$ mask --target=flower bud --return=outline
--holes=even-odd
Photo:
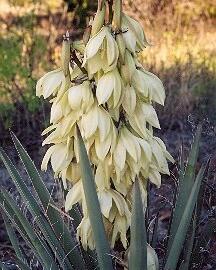
[[[69,70],[70,56],[70,41],[66,40],[64,40],[62,44],[61,60],[62,64],[62,69],[64,73],[64,74],[66,78],[69,74]]]
[[[104,2],[103,0],[101,6],[100,4],[97,11],[93,22],[92,25],[91,35],[93,36],[97,34],[100,30],[102,27],[104,23],[105,17],[106,8]]]
[[[130,84],[131,86],[132,77],[136,69],[135,63],[133,58],[131,54],[128,50],[126,50],[125,55],[125,62],[122,66],[121,64],[121,75],[125,84]]]

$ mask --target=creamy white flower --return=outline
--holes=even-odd
[[[65,78],[64,75],[63,71],[60,68],[53,71],[49,72],[39,79],[36,85],[36,95],[40,97],[41,96],[43,96],[45,98],[47,98],[56,93],[62,84]]]
[[[110,27],[104,26],[98,33],[89,40],[86,46],[84,56],[83,66],[87,65],[88,74],[91,75],[95,74],[97,72],[102,69],[105,73],[115,68],[117,64],[119,53],[117,44],[111,33],[111,29],[109,28]]]
[[[161,81],[153,74],[144,70],[138,60],[136,53],[144,48],[147,44],[144,33],[139,23],[127,16],[123,15],[120,33],[113,33],[116,29],[114,24],[103,26],[105,7],[103,11],[99,10],[100,18],[95,20],[92,35],[85,48],[83,43],[73,47],[79,51],[78,57],[81,63],[84,55],[83,67],[87,70],[87,74],[75,64],[69,65],[70,57],[68,47],[63,57],[65,78],[61,69],[50,72],[40,79],[37,85],[37,96],[52,97],[50,101],[52,105],[50,119],[51,125],[42,134],[49,134],[42,144],[51,144],[42,162],[42,169],[46,170],[50,160],[56,177],[61,177],[65,189],[69,189],[65,204],[65,210],[69,211],[74,204],[78,203],[82,206],[83,218],[77,229],[77,238],[81,241],[84,248],[95,248],[92,230],[81,177],[76,125],[79,126],[95,177],[96,189],[107,235],[112,247],[119,238],[124,247],[128,246],[126,234],[131,222],[131,207],[133,186],[135,179],[139,179],[141,193],[144,207],[146,206],[147,186],[147,180],[160,187],[161,182],[161,174],[169,174],[168,160],[173,162],[173,158],[168,152],[162,140],[154,136],[153,128],[160,128],[156,112],[153,106],[155,102],[164,105],[165,92]],[[150,264],[156,266],[155,261],[151,260]]]
[[[84,112],[88,109],[86,108],[90,108],[94,101],[92,92],[91,85],[89,81],[85,81],[81,84],[77,85],[71,87],[68,91],[68,101],[73,111],[74,110],[80,110],[80,108]]]
[[[127,50],[125,52],[124,62],[121,66],[120,71],[122,78],[123,81],[125,85],[130,84],[131,86],[132,77],[134,73],[136,70],[135,62],[133,57],[131,53]]]
[[[96,94],[99,105],[104,104],[110,99],[110,103],[113,108],[115,108],[119,103],[121,97],[122,89],[122,83],[120,75],[117,69],[117,68],[113,70],[109,72],[108,72],[102,76],[99,80],[97,85]]]
[[[82,181],[80,180],[72,186],[72,187],[69,191],[66,196],[65,205],[65,211],[67,212],[71,210],[73,205],[81,201],[84,197],[83,198],[84,194],[83,188]]]
[[[162,105],[164,105],[165,95],[165,91],[162,83],[160,79],[155,75],[151,73],[144,70],[137,69],[134,73],[132,83],[137,92],[138,93],[143,97],[150,100],[150,101],[154,101]]]
[[[136,105],[136,99],[137,99],[135,90],[133,86],[131,86],[128,84],[124,89],[124,93],[122,103],[122,105],[125,111],[128,115],[132,115],[135,109]]]
[[[134,55],[137,51],[144,50],[142,49],[148,45],[149,45],[146,39],[142,26],[135,20],[128,16],[124,14],[122,17],[122,27],[123,31],[126,31],[123,34],[124,39],[126,44],[126,48],[132,52]]]
[[[57,173],[66,168],[67,168],[72,160],[73,156],[73,150],[71,146],[67,147],[69,146],[65,143],[61,143],[52,146],[48,149],[44,157],[41,165],[41,169],[43,170],[47,170],[47,166],[50,159],[51,160],[51,164],[54,172]]]
[[[102,142],[106,139],[109,134],[111,126],[111,118],[108,112],[100,106],[99,106],[95,103],[87,113],[83,115],[82,119],[81,120],[81,128],[82,134],[86,140],[87,139],[89,138],[93,135],[98,131],[100,138],[100,142]]]
[[[88,247],[93,250],[94,248],[95,250],[95,242],[94,244],[92,229],[89,218],[88,216],[84,216],[84,217],[81,222],[77,228],[77,239],[78,241],[81,240],[82,245],[85,250],[87,250]]]

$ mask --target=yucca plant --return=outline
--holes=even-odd
[[[41,170],[46,170],[50,160],[55,178],[61,178],[65,194],[65,213],[59,211],[33,163],[16,137],[12,135],[14,143],[35,190],[35,197],[30,191],[3,149],[0,155],[29,211],[30,219],[26,218],[9,193],[3,189],[0,195],[0,200],[8,233],[15,250],[20,268],[29,267],[28,261],[19,247],[14,233],[10,226],[10,222],[16,225],[17,229],[36,256],[40,265],[46,269],[115,269],[114,263],[131,270],[142,269],[158,269],[158,258],[153,248],[147,242],[144,213],[147,205],[147,187],[149,181],[159,187],[161,183],[161,174],[169,174],[168,161],[174,162],[162,140],[154,135],[154,128],[161,128],[154,107],[154,103],[164,104],[165,92],[163,85],[158,77],[144,69],[139,61],[138,53],[149,45],[141,25],[122,11],[122,0],[111,1],[99,0],[97,12],[93,20],[91,20],[82,40],[78,41],[71,40],[69,32],[65,34],[62,46],[62,60],[60,68],[46,74],[37,82],[36,95],[51,99],[50,125],[42,134],[49,134],[42,145],[50,145],[42,161]],[[196,217],[194,210],[201,181],[205,170],[203,166],[195,179],[195,168],[201,131],[199,127],[185,172],[180,178],[179,193],[171,224],[165,269],[177,269],[181,260],[181,251],[189,226],[194,226],[196,220],[190,225],[192,217]],[[125,253],[125,257],[120,259],[113,251],[118,244]],[[65,222],[69,215],[73,221],[73,233]],[[156,227],[152,242],[153,247],[156,241]],[[194,234],[190,235],[192,244]],[[190,251],[193,246],[188,244]]]
[[[111,249],[107,240],[92,170],[82,138],[78,130],[78,139],[81,169],[84,189],[91,224],[96,247],[96,253],[83,250],[81,246],[77,241],[73,231],[67,225],[64,214],[58,209],[53,200],[33,162],[14,134],[11,135],[20,158],[28,174],[34,189],[34,194],[26,185],[25,180],[21,176],[5,152],[1,149],[0,156],[8,171],[21,197],[26,204],[32,219],[27,217],[20,209],[14,199],[8,191],[2,188],[0,195],[0,204],[8,235],[16,253],[15,264],[21,269],[31,269],[29,265],[29,259],[20,247],[14,228],[16,229],[34,254],[38,261],[38,270],[41,266],[45,269],[97,269],[115,269],[116,262],[120,267],[125,267],[132,270],[137,269],[159,269],[157,256],[153,249],[147,244],[147,238],[145,224],[144,206],[143,205],[138,181],[136,179],[133,194],[132,217],[132,222],[130,232],[130,246],[126,253],[124,261],[120,258],[113,259],[116,257]],[[195,172],[201,128],[198,129],[185,170],[181,169],[181,173],[179,181],[179,189],[172,218],[170,222],[171,227],[167,249],[167,258],[165,264],[162,269],[189,269],[191,253],[195,243],[194,238],[197,219],[196,207],[198,195],[205,170],[205,166],[202,166],[195,178]],[[182,259],[181,253],[187,236],[187,252]],[[74,212],[70,213],[72,219],[77,222],[77,216],[74,208]],[[155,233],[152,238],[151,244],[155,241],[157,234]],[[7,269],[7,265],[1,262],[2,269]]]

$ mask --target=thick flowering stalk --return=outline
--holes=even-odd
[[[76,123],[79,127],[94,171],[97,191],[106,230],[112,246],[113,247],[117,239],[120,239],[124,247],[127,247],[126,233],[130,225],[131,220],[131,197],[134,181],[138,178],[144,202],[146,198],[146,186],[148,180],[159,187],[161,183],[161,174],[169,174],[167,160],[173,161],[162,140],[153,134],[153,128],[161,128],[154,107],[154,103],[164,104],[165,92],[161,81],[153,74],[145,70],[139,62],[136,54],[143,50],[148,44],[141,26],[138,22],[124,14],[121,9],[121,0],[115,0],[113,6],[112,22],[108,24],[104,22],[106,17],[105,10],[105,1],[99,1],[98,11],[92,24],[92,32],[88,41],[74,43],[68,40],[68,34],[63,42],[62,57],[62,67],[43,76],[37,83],[37,95],[45,98],[52,97],[50,101],[52,104],[50,121],[51,125],[44,131],[43,135],[50,133],[43,143],[51,145],[44,157],[41,168],[46,171],[50,159],[55,176],[62,179],[65,189],[69,189],[66,199],[65,208],[68,212],[76,202],[80,202],[83,212],[83,218],[77,230],[77,236],[81,241],[84,247],[94,248],[94,242],[83,190],[82,182],[79,164],[79,158],[76,131]]]

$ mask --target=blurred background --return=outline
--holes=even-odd
[[[158,108],[163,133],[169,131],[178,132],[183,130],[185,121],[197,121],[204,118],[209,121],[214,129],[216,118],[216,78],[215,74],[216,64],[215,42],[216,38],[215,26],[216,18],[216,6],[212,0],[181,0],[144,0],[138,0],[128,1],[124,0],[124,11],[139,20],[144,28],[148,39],[152,46],[145,49],[140,57],[145,68],[158,75],[164,83],[167,95],[165,108]],[[77,0],[0,0],[0,7],[0,137],[1,145],[8,144],[9,134],[8,130],[12,129],[28,148],[37,149],[41,141],[40,132],[47,124],[49,116],[47,112],[49,105],[35,96],[35,85],[37,80],[46,72],[55,68],[59,65],[62,36],[68,29],[75,38],[80,38],[86,25],[86,20],[96,9],[97,1]]]

